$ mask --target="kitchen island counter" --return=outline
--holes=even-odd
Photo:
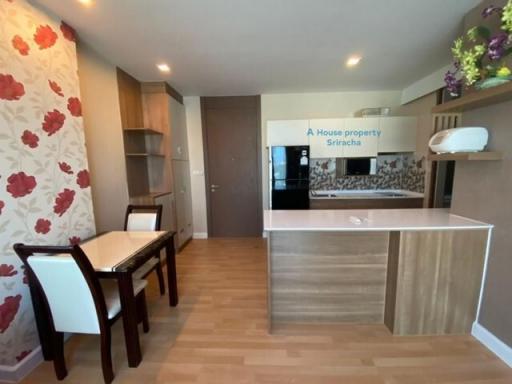
[[[444,209],[379,209],[375,210],[307,210],[265,211],[264,228],[268,237],[268,311],[270,332],[282,323],[383,323],[396,335],[458,334],[469,333],[478,311],[492,225],[455,215]]]
[[[406,231],[461,229],[490,229],[492,225],[449,213],[446,209],[374,209],[370,210],[266,210],[264,214],[264,231],[397,231],[408,230]]]

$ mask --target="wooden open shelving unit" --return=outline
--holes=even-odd
[[[126,153],[125,155],[128,157],[165,157],[165,155],[164,154],[150,153]]]
[[[512,100],[512,81],[502,85],[469,93],[459,98],[436,106],[432,108],[432,113],[440,113],[459,112],[466,111],[510,100]]]
[[[454,153],[432,154],[428,154],[428,160],[433,161],[492,161],[501,160],[503,156],[502,152],[482,151],[484,152],[466,152]]]
[[[125,129],[125,132],[133,133],[137,133],[151,135],[163,135],[163,133],[149,128],[127,128],[129,129]]]

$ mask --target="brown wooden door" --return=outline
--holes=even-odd
[[[261,183],[260,158],[260,96],[243,96],[239,97],[201,97],[202,116],[206,166],[206,182],[208,221],[208,236],[213,237],[246,237],[261,236],[262,230]]]

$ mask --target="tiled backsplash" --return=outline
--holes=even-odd
[[[400,189],[423,193],[424,191],[425,167],[425,157],[419,158],[412,154],[395,154],[393,155],[381,155],[377,157],[377,171],[376,175],[361,176],[345,176],[340,178],[336,178],[336,158],[311,159],[310,164],[310,190],[358,190],[381,189]]]

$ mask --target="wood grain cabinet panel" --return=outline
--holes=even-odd
[[[396,274],[396,300],[392,302],[392,287],[388,287],[388,301],[386,307],[386,324],[396,335],[457,334],[469,333],[476,314],[482,278],[488,232],[487,230],[445,230],[441,231],[408,231],[400,233],[399,247],[396,243],[396,234],[391,236],[395,243],[391,248],[389,265],[392,274]]]
[[[383,323],[388,243],[388,233],[384,232],[332,233],[326,232],[270,232],[269,252],[272,256],[269,261],[270,296],[269,301],[272,315],[271,322],[334,322]]]
[[[335,199],[337,198],[328,199],[330,198],[322,199],[310,199],[310,209],[393,209],[416,208],[422,208],[423,204],[423,198],[398,198],[361,198],[357,199],[343,198]]]

